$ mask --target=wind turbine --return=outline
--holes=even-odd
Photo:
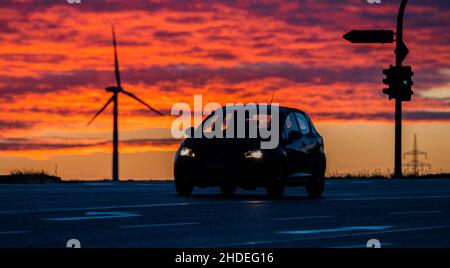
[[[119,143],[118,134],[118,94],[122,93],[136,100],[147,107],[149,109],[159,115],[163,115],[162,113],[152,107],[136,96],[132,93],[124,90],[121,85],[119,66],[117,52],[117,46],[115,34],[114,26],[112,26],[112,32],[113,40],[115,68],[116,86],[107,87],[105,90],[114,94],[111,97],[106,103],[92,118],[87,125],[90,125],[106,108],[112,101],[114,105],[113,110],[114,123],[113,124],[113,150],[112,173],[113,173],[112,177],[113,181],[119,181],[119,154],[118,147]]]

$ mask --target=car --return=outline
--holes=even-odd
[[[262,137],[253,138],[246,136],[242,138],[206,138],[204,125],[211,121],[218,113],[214,112],[205,118],[202,127],[188,129],[188,136],[180,145],[175,155],[174,170],[175,187],[178,194],[182,196],[190,195],[195,187],[203,188],[219,186],[223,195],[228,196],[233,195],[237,187],[252,191],[258,187],[265,187],[268,198],[278,199],[284,195],[285,187],[296,186],[304,186],[308,195],[313,198],[318,198],[324,193],[325,181],[326,159],[324,149],[324,141],[308,115],[299,109],[277,106],[279,141],[273,149],[260,149]],[[245,109],[245,106],[234,106],[234,110]],[[222,107],[222,114],[226,114],[228,107]],[[201,132],[200,138],[196,138],[194,132]],[[245,120],[250,121],[248,113]],[[269,127],[273,123],[268,119]],[[271,112],[269,104],[267,109]]]

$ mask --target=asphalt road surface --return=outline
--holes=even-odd
[[[429,179],[425,180],[338,180],[327,181],[324,198],[314,200],[308,198],[303,188],[288,188],[284,200],[266,200],[264,190],[250,191],[239,190],[233,198],[223,198],[217,188],[195,189],[191,197],[177,197],[172,182],[73,183],[38,185],[0,185],[0,247],[49,247],[64,248],[69,239],[78,239],[82,247],[200,247],[253,247],[365,247],[368,239],[378,239],[383,247],[450,247],[450,179]]]

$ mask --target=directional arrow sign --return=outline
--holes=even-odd
[[[395,50],[395,53],[398,58],[398,59],[400,62],[401,63],[405,59],[409,52],[409,50],[403,41],[400,42],[399,41]]]
[[[391,30],[352,30],[344,35],[343,38],[347,40],[352,43],[393,43],[394,41],[394,32]]]

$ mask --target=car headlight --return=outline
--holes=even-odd
[[[194,156],[195,158],[195,154],[193,150],[187,147],[183,147],[181,151],[180,152],[180,156],[184,156],[193,158]]]
[[[244,155],[244,157],[250,159],[248,158],[255,159],[261,159],[263,156],[263,154],[261,150],[250,150],[252,151],[247,151]]]

